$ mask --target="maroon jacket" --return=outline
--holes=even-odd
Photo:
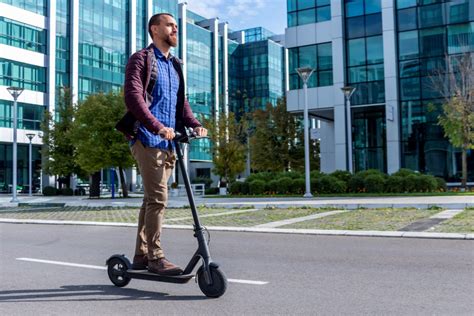
[[[134,53],[129,59],[126,67],[124,89],[125,103],[128,109],[140,123],[152,133],[157,134],[165,126],[148,110],[153,98],[146,90],[150,80],[152,68],[152,58],[151,54],[155,54],[151,43],[148,47]],[[172,57],[173,64],[179,76],[179,85],[176,108],[176,123],[175,130],[181,133],[185,133],[185,128],[189,127],[193,128],[201,126],[200,122],[196,119],[185,96],[185,89],[184,78],[180,62],[176,57]]]

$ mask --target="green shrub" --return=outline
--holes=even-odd
[[[291,193],[296,194],[304,194],[306,189],[305,186],[305,179],[301,178],[297,179],[293,179],[292,182],[290,190]]]
[[[350,182],[348,181],[354,176],[348,171],[341,170],[337,170],[330,174],[330,175],[335,177],[340,180],[345,182],[346,183]]]
[[[275,179],[267,182],[265,182],[265,187],[264,191],[269,193],[271,194],[275,194],[277,193],[278,185],[278,180]]]
[[[385,192],[396,193],[404,193],[405,191],[405,180],[403,177],[395,175],[390,175],[385,183]]]
[[[57,189],[55,187],[49,186],[45,186],[42,191],[43,193],[43,195],[47,196],[51,196],[58,195]]]
[[[205,194],[208,195],[214,195],[219,193],[219,188],[215,187],[210,187],[212,188],[205,189]]]
[[[292,183],[293,181],[294,180],[289,177],[284,177],[277,180],[278,184],[277,183],[277,188],[276,192],[279,194],[286,194],[290,192]]]
[[[417,182],[417,192],[434,192],[437,188],[437,184],[438,184],[434,176],[428,175],[419,175],[416,182]]]
[[[384,191],[385,185],[385,179],[383,175],[377,174],[374,173],[367,176],[364,180],[364,185],[367,193],[381,193]]]
[[[234,182],[230,185],[229,192],[234,195],[241,194],[242,194],[242,184],[244,183],[240,182],[236,181],[237,182]]]
[[[435,179],[437,182],[437,190],[442,191],[447,191],[447,187],[446,182],[443,178],[435,177]]]
[[[261,180],[265,182],[267,182],[276,178],[276,177],[275,173],[267,172],[261,172],[259,173],[255,173],[251,174],[246,178],[245,182],[249,183],[254,181],[255,180]]]
[[[320,193],[327,194],[332,194],[343,193],[345,192],[347,188],[346,184],[342,181],[337,179],[336,177],[328,175],[324,175],[319,178],[319,179],[316,184],[316,191]]]
[[[229,189],[230,193],[234,195],[241,194],[245,195],[249,193],[249,185],[248,183],[236,181],[231,184]]]
[[[250,194],[259,195],[259,194],[263,194],[265,190],[265,182],[262,180],[255,180],[249,183],[249,188]]]
[[[358,193],[365,192],[365,186],[364,177],[358,174],[356,174],[349,180],[347,184],[348,190],[349,192]]]
[[[406,192],[417,192],[418,180],[418,175],[414,173],[410,174],[404,178],[405,180],[405,188]]]
[[[304,174],[299,172],[283,172],[276,174],[276,176],[277,179],[285,178],[289,178],[293,179],[304,178]]]
[[[403,177],[408,177],[410,175],[415,174],[415,171],[414,171],[410,169],[405,168],[401,168],[396,172],[391,175]]]
[[[370,169],[366,170],[360,171],[356,173],[356,176],[361,176],[365,181],[365,178],[371,175],[379,175],[383,177],[386,177],[386,174],[383,173],[377,169]]]
[[[214,181],[210,178],[206,177],[196,177],[190,182],[194,184],[200,183],[198,184],[205,184],[205,188],[207,189],[210,188],[213,182]]]
[[[64,188],[60,190],[60,194],[66,196],[72,196],[73,194],[73,189],[71,188]]]
[[[314,170],[310,172],[310,179],[315,179],[319,178],[325,174],[323,173],[322,173],[318,170]],[[304,175],[303,176],[304,178]]]

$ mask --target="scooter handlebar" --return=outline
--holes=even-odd
[[[179,132],[175,132],[175,136],[173,139],[174,141],[181,142],[185,142],[188,140],[201,139],[208,138],[208,136],[198,136],[195,131],[191,128],[188,129],[189,134],[183,134]]]

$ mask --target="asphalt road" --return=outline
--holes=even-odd
[[[386,315],[471,315],[474,310],[474,245],[473,241],[360,237],[316,236],[252,233],[212,232],[211,251],[215,260],[219,262],[229,278],[247,283],[231,282],[225,295],[218,299],[207,299],[193,281],[183,285],[134,280],[125,288],[113,287],[105,270],[98,269],[112,253],[132,253],[135,236],[135,228],[5,224],[0,224],[0,315],[284,315],[365,315],[369,314]],[[191,230],[168,230],[164,232],[163,242],[168,258],[184,266],[196,248]],[[77,267],[18,260],[18,257],[89,265],[92,267]],[[245,280],[268,282],[264,284],[251,284]]]

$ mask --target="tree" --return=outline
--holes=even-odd
[[[82,171],[76,162],[75,155],[76,155],[71,133],[72,129],[75,109],[73,103],[71,90],[68,88],[60,88],[57,97],[56,118],[51,117],[50,111],[46,110],[41,126],[43,134],[43,140],[42,155],[45,159],[43,169],[46,174],[59,176],[61,188],[64,183],[69,189],[70,183],[70,178],[72,174],[82,174]]]
[[[204,126],[209,129],[209,136],[212,142],[211,149],[214,167],[213,172],[218,175],[228,183],[235,180],[236,176],[245,170],[245,147],[240,140],[240,126],[236,121],[233,113],[230,111],[227,117],[224,113],[220,113],[217,122],[215,118],[203,119]]]
[[[89,95],[87,99],[79,105],[76,114],[73,133],[74,137],[74,143],[77,149],[77,163],[86,171],[90,174],[94,174],[103,168],[114,166],[119,168],[120,179],[124,197],[129,196],[124,174],[124,169],[133,166],[134,161],[131,155],[128,143],[121,133],[115,130],[115,124],[124,114],[126,108],[124,102],[123,93],[111,92],[107,94],[102,94]]]
[[[444,100],[443,109],[442,113],[438,117],[439,124],[443,127],[445,135],[454,147],[461,148],[462,154],[462,185],[465,189],[467,185],[467,151],[474,148],[474,79],[473,58],[474,56],[472,52],[468,52],[458,55],[446,56],[447,65],[446,70],[435,70],[430,77],[430,88],[439,93]]]
[[[250,139],[251,151],[252,169],[260,171],[276,171],[274,172],[293,170],[304,171],[304,158],[303,125],[300,119],[287,111],[285,97],[278,100],[276,107],[269,103],[264,110],[256,110],[253,114],[254,131]],[[318,159],[311,159],[312,169],[319,169]],[[319,153],[310,141],[311,151]]]

